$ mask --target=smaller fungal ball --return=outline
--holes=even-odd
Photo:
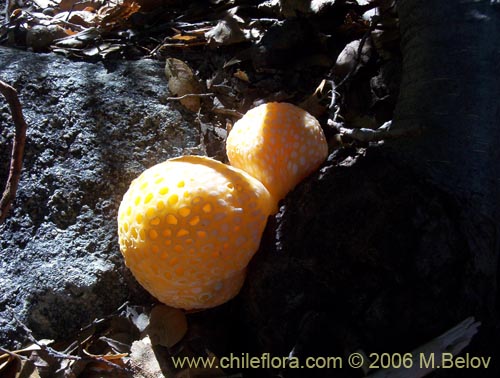
[[[148,169],[132,182],[121,203],[118,215],[118,228],[120,248],[126,263],[139,283],[160,301],[173,307],[188,309],[199,309],[213,307],[228,301],[238,293],[244,281],[246,266],[257,249],[268,217],[272,211],[274,203],[267,189],[258,181],[243,171],[206,157],[194,156],[184,156],[165,161]]]
[[[328,154],[328,146],[322,129],[317,119],[302,109],[289,103],[267,103],[249,110],[240,120],[236,122],[227,139],[226,147],[229,160],[232,166],[242,169],[263,183],[275,199],[276,203],[281,199],[301,181],[317,169],[324,161]]]

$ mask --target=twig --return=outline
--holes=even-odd
[[[79,1],[77,2],[73,2],[70,9],[69,10],[65,21],[69,21],[70,16],[73,11],[75,6],[78,5],[82,4],[85,2],[83,1]]]
[[[192,93],[191,94],[187,94],[177,97],[167,97],[167,101],[181,100],[189,98],[198,97],[208,97],[215,96],[215,94],[213,93],[204,93],[200,94]]]
[[[4,355],[8,355],[14,358],[18,358],[24,360],[28,359],[27,357],[17,354],[16,352],[10,351],[1,347],[0,348],[0,352],[4,354]],[[0,356],[1,357],[3,357],[4,356]]]
[[[39,347],[42,350],[52,357],[60,359],[64,359],[77,360],[81,359],[80,357],[71,355],[64,354],[59,352],[47,345],[40,342],[34,337],[31,329],[30,329],[13,314],[12,313],[13,318],[20,327],[22,328],[29,340]]]
[[[22,322],[12,313],[13,318],[17,323],[25,332],[29,340],[35,344],[50,357],[57,359],[81,361],[94,361],[101,362],[110,367],[114,369],[121,370],[127,370],[127,369],[104,358],[98,356],[94,356],[82,357],[74,355],[66,354],[58,351],[45,344],[41,343],[33,336],[33,332]]]
[[[102,318],[96,318],[90,323],[80,329],[79,333],[81,333],[95,326],[97,326],[111,319],[119,314],[128,306],[130,302],[126,301],[121,305],[112,313]]]
[[[158,43],[151,51],[149,51],[148,57],[154,57],[154,56],[162,47],[166,42],[167,38],[164,38],[162,42]],[[152,38],[151,38],[151,39],[155,40]]]
[[[347,136],[356,141],[365,143],[370,142],[378,142],[387,139],[392,139],[414,135],[418,134],[422,131],[420,127],[417,127],[409,129],[393,128],[392,125],[392,121],[386,122],[377,129],[359,128],[347,128],[341,123],[334,122],[329,119],[328,124],[333,127],[343,136]]]
[[[17,91],[12,87],[0,80],[0,91],[7,101],[11,110],[13,120],[15,127],[15,137],[13,142],[9,172],[6,184],[0,202],[0,225],[6,217],[8,212],[15,197],[21,173],[26,135],[27,126],[22,113],[22,108],[17,95]]]
[[[55,19],[54,24],[60,24],[71,27],[79,31],[82,31],[87,30],[83,26],[63,20],[56,20]]]
[[[237,118],[239,119],[243,117],[243,114],[237,111],[238,110],[223,108],[213,108],[212,111],[213,113],[225,115]]]
[[[331,122],[328,123],[329,125],[334,127],[342,136],[346,136],[356,141],[361,142],[373,142],[380,141],[389,137],[390,137],[391,128],[392,122],[390,121],[385,123],[377,129],[359,128],[350,128],[344,127],[343,123]]]
[[[99,319],[95,318],[92,322],[85,326],[81,328],[79,332],[80,337],[81,333],[93,327],[99,326],[101,324],[111,319],[118,314],[119,314],[129,305],[129,301],[126,301],[116,310],[111,314]],[[79,348],[83,349],[82,344],[85,344],[89,340],[94,337],[94,333],[93,333],[83,341],[77,340],[73,341],[62,353],[66,354],[70,354]]]

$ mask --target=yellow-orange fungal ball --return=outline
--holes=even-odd
[[[184,156],[168,160],[148,169],[132,182],[121,203],[118,215],[118,228],[120,248],[126,263],[139,283],[161,302],[174,307],[188,309],[199,309],[217,306],[234,297],[239,291],[243,283],[247,264],[258,248],[268,215],[273,211],[275,205],[267,189],[257,180],[240,170],[206,157],[194,156]]]
[[[302,109],[289,103],[267,103],[254,108],[247,112],[234,126],[228,136],[226,144],[227,154],[231,165],[245,171],[263,183],[277,202],[281,199],[301,181],[317,169],[324,161],[328,154],[328,146],[322,129],[317,119]]]

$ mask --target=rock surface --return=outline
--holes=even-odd
[[[33,330],[37,338],[58,338],[67,336],[93,319],[110,313],[128,299],[148,298],[124,267],[117,243],[116,218],[119,203],[131,180],[145,169],[170,157],[186,154],[201,154],[205,152],[199,127],[188,122],[177,106],[165,100],[169,96],[161,62],[149,60],[92,64],[72,61],[53,55],[42,55],[0,48],[0,79],[17,88],[28,127],[23,172],[15,202],[7,219],[0,229],[0,346],[9,347],[20,344],[25,336],[13,319],[12,312]],[[0,184],[3,188],[8,170],[10,150],[14,129],[6,102],[2,99],[0,105]]]

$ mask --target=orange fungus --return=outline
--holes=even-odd
[[[160,301],[170,306],[187,309],[197,309],[213,307],[225,302],[237,294],[243,283],[247,264],[258,248],[267,219],[275,205],[267,189],[260,182],[241,170],[206,157],[194,156],[185,156],[165,161],[148,169],[132,182],[121,203],[118,215],[118,226],[120,249],[128,266],[139,283]]]
[[[317,119],[302,109],[289,103],[267,103],[254,108],[247,112],[240,120],[236,122],[227,139],[226,147],[229,160],[232,166],[242,169],[263,183],[275,199],[276,203],[281,199],[301,181],[317,169],[324,161],[328,154],[328,147],[323,131]]]

